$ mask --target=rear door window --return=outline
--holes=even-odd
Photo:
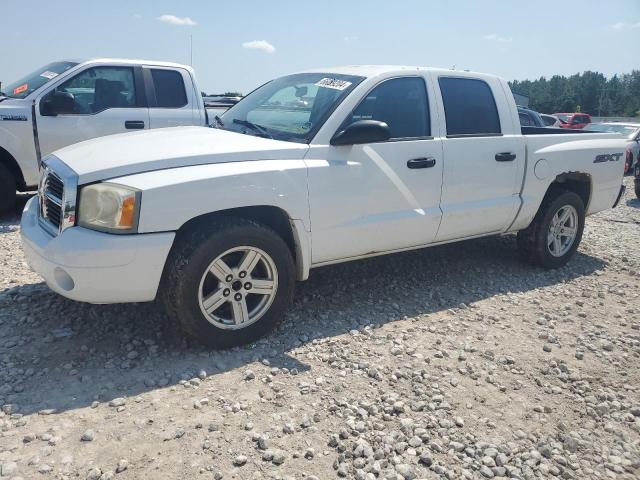
[[[376,120],[386,123],[391,131],[391,139],[421,138],[430,136],[430,122],[426,86],[423,78],[415,77],[404,77],[384,81],[369,92],[347,119],[342,128],[356,121],[363,120]]]
[[[183,77],[178,71],[173,70],[155,69],[150,69],[156,96],[156,106],[162,108],[180,108],[188,104]]]
[[[491,89],[487,83],[479,79],[448,77],[440,77],[439,84],[444,106],[448,136],[467,136],[472,135],[477,136],[501,134],[500,120],[496,104]]]

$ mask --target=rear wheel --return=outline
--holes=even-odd
[[[517,241],[520,252],[525,259],[544,268],[558,268],[566,264],[575,253],[580,243],[584,227],[585,209],[582,198],[573,192],[565,191],[557,191],[547,195],[533,221],[527,229],[518,232]]]
[[[16,199],[16,187],[17,189],[16,181],[13,175],[6,166],[0,164],[0,215],[12,212],[14,211]]]
[[[184,330],[196,339],[214,348],[227,348],[247,343],[255,340],[270,330],[283,318],[292,298],[295,279],[295,269],[291,252],[284,240],[268,227],[248,219],[225,219],[196,229],[179,238],[165,269],[162,294],[165,307],[169,315],[177,319]]]

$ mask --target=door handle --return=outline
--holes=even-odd
[[[436,163],[436,159],[432,157],[428,157],[426,158],[418,158],[407,161],[407,167],[410,169],[414,169],[429,168],[434,167]]]
[[[125,121],[125,128],[128,129],[144,129],[145,125],[144,121]]]
[[[501,153],[497,153],[495,156],[495,160],[499,162],[507,162],[512,161],[516,159],[516,154],[515,154],[511,152],[503,152]]]

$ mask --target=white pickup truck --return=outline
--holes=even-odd
[[[206,110],[192,68],[183,65],[136,60],[95,59],[81,62],[60,61],[49,64],[11,84],[2,86],[0,93],[0,213],[10,210],[14,204],[16,190],[24,191],[36,186],[39,178],[39,162],[41,158],[58,149],[87,139],[139,129],[206,124]]]
[[[215,128],[186,127],[103,137],[65,148],[45,158],[38,196],[29,201],[23,213],[21,231],[27,260],[53,290],[69,298],[92,303],[143,302],[161,298],[167,310],[188,333],[214,347],[227,347],[255,340],[283,317],[292,297],[295,280],[306,280],[312,267],[483,236],[518,232],[517,243],[525,258],[546,268],[561,267],[573,256],[581,239],[586,216],[615,206],[622,194],[625,142],[610,134],[586,133],[521,126],[513,97],[505,80],[485,74],[425,68],[361,66],[311,71],[278,78],[260,87],[215,120]]]

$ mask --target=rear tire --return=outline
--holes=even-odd
[[[549,269],[562,267],[572,258],[580,243],[583,233],[585,218],[585,206],[580,196],[573,192],[562,190],[557,190],[548,193],[530,226],[526,229],[518,232],[517,242],[520,253],[525,260],[536,265]]]
[[[295,268],[292,253],[283,239],[270,228],[252,220],[239,218],[228,218],[197,226],[178,237],[165,266],[161,291],[162,301],[169,316],[176,319],[185,332],[198,341],[216,349],[228,348],[252,342],[270,331],[284,316],[292,300],[295,281]]]
[[[636,182],[638,183],[635,183],[635,194],[637,199],[640,199],[640,182]]]
[[[16,190],[17,186],[15,178],[9,169],[0,163],[0,216],[14,211],[16,200]]]

